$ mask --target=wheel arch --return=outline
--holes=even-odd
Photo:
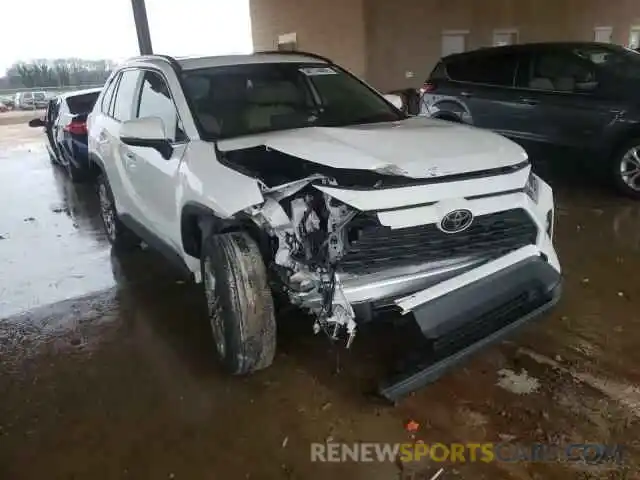
[[[195,202],[188,202],[182,207],[180,225],[183,250],[189,255],[196,258],[201,258],[202,242],[203,237],[213,234],[226,233],[236,231],[246,231],[256,240],[261,247],[264,245],[265,235],[251,219],[249,216],[239,214],[229,218],[222,218],[215,213],[212,209],[202,204]]]
[[[466,123],[463,118],[466,116],[467,118],[472,119],[469,110],[461,103],[453,99],[442,99],[434,104],[431,108],[437,110],[429,117],[436,119],[458,122],[459,123]]]
[[[615,155],[617,155],[623,147],[633,139],[640,139],[640,122],[637,122],[624,129],[616,134],[609,143],[607,151],[605,152],[606,158],[609,162],[615,160]]]
[[[101,174],[106,175],[106,171],[102,161],[96,154],[89,151],[87,156],[88,160],[88,170],[91,174],[91,178],[94,180]]]

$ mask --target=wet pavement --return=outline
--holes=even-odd
[[[89,186],[72,186],[61,172],[50,164],[39,132],[20,125],[0,126],[0,311],[0,479],[315,479],[338,478],[363,479],[431,478],[442,467],[441,479],[560,479],[639,478],[640,439],[640,286],[636,273],[640,266],[640,205],[613,195],[572,168],[544,172],[556,188],[558,200],[557,245],[565,273],[565,294],[557,311],[392,408],[367,395],[376,382],[387,337],[364,329],[350,352],[330,348],[325,338],[312,336],[310,319],[290,312],[281,319],[278,354],[273,367],[248,378],[228,378],[216,367],[200,290],[180,280],[159,257],[147,249],[123,256],[112,253],[100,229],[95,199]],[[509,442],[524,445],[536,442],[564,445],[575,443],[625,444],[624,464],[615,466],[578,463],[421,463],[402,466],[397,463],[311,463],[310,442],[408,442],[407,421],[418,423],[417,438],[427,443]]]

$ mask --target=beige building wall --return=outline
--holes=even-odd
[[[250,0],[250,8],[254,50],[276,50],[279,35],[295,33],[298,49],[324,55],[360,76],[366,75],[366,62],[364,17],[364,0]]]
[[[563,40],[594,40],[594,27],[613,27],[612,41],[624,45],[628,43],[630,30],[633,25],[640,26],[640,0],[323,0],[251,0],[251,11],[255,49],[271,49],[276,47],[278,35],[296,32],[299,49],[324,54],[358,74],[363,74],[370,83],[384,91],[420,86],[441,55],[443,30],[468,31],[467,50],[492,45],[494,29],[517,29],[519,42]]]
[[[442,31],[468,31],[467,50],[492,45],[494,29],[517,29],[519,42],[575,40],[594,40],[594,27],[613,27],[612,42],[628,44],[631,25],[640,24],[640,0],[394,0],[366,0],[367,64],[367,79],[381,89],[387,90],[420,85],[427,76],[441,55]],[[406,78],[406,72],[414,72],[414,78]]]

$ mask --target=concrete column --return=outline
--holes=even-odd
[[[145,0],[131,0],[139,47],[140,53],[142,55],[154,54],[153,52],[147,15],[146,11]]]

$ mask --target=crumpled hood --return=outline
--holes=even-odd
[[[415,178],[429,178],[511,166],[526,160],[527,156],[524,150],[512,141],[492,132],[458,124],[421,117],[413,117],[402,121],[339,127],[314,127],[266,133],[218,141],[218,148],[222,151],[238,150],[263,145],[274,150],[312,162],[335,168],[373,170]]]

